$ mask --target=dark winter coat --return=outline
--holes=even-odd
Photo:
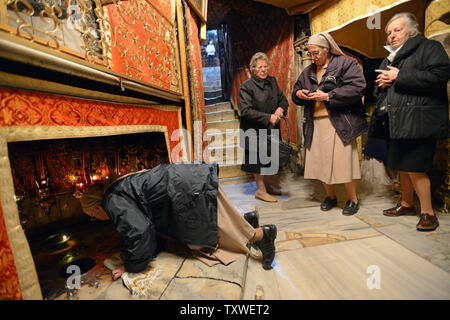
[[[178,164],[162,164],[150,170],[136,173],[119,180],[107,189],[103,198],[102,206],[115,225],[118,232],[124,237],[125,267],[128,272],[140,272],[144,270],[151,259],[155,256],[157,248],[156,231],[173,238],[185,244],[214,249],[217,244],[217,203],[218,181],[218,165],[212,164],[176,163]]]
[[[266,79],[260,79],[252,73],[251,78],[242,83],[239,94],[240,122],[240,128],[245,131],[249,129],[255,129],[257,134],[259,129],[270,129],[270,123],[269,121],[272,114],[280,107],[284,110],[283,116],[286,116],[288,107],[288,102],[282,91],[280,89],[275,78],[269,75]],[[279,129],[279,123],[274,127]]]
[[[314,128],[314,119],[313,117],[315,101],[299,99],[296,95],[297,90],[306,89],[312,91],[319,89],[329,94],[329,102],[324,101],[330,120],[342,142],[347,145],[368,129],[365,113],[361,99],[364,93],[366,82],[362,71],[356,60],[350,56],[332,54],[325,72],[320,83],[317,82],[316,69],[315,63],[310,65],[302,72],[294,86],[292,96],[292,100],[298,105],[304,105],[305,109],[304,114],[305,118],[303,131],[305,140],[304,146],[309,149],[311,146]],[[334,76],[337,81],[338,87],[330,91],[326,90],[323,85],[328,76]]]
[[[438,41],[428,40],[420,34],[407,40],[397,53],[391,65],[401,70],[392,86],[384,90],[376,88],[375,93],[378,99],[378,105],[387,104],[389,119],[390,139],[444,138],[448,137],[448,108],[447,83],[450,78],[450,60],[442,45]],[[388,69],[389,62],[386,58],[381,64],[379,69]]]

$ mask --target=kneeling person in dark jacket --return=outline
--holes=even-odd
[[[124,272],[141,273],[158,252],[157,232],[174,239],[203,254],[207,265],[212,259],[227,264],[237,259],[239,255],[248,253],[247,243],[255,243],[262,253],[264,270],[270,269],[275,255],[274,243],[277,230],[275,225],[258,226],[257,221],[251,225],[245,219],[230,203],[218,182],[218,165],[212,164],[176,163],[178,164],[162,164],[150,170],[139,171],[116,179],[109,184],[99,183],[89,186],[80,200],[84,213],[102,220],[112,219],[116,229],[124,238],[124,264],[113,271],[113,280],[119,279]]]

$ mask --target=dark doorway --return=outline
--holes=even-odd
[[[221,60],[223,60],[221,53],[221,47],[223,47],[219,40],[219,36],[220,30],[215,29],[207,31],[207,38],[201,46],[202,56],[202,64],[203,78],[205,101],[205,105],[212,105],[223,101],[223,93],[221,71]]]

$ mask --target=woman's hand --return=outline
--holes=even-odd
[[[281,118],[284,114],[284,109],[280,107],[278,107],[275,112],[274,114]]]
[[[379,74],[376,81],[375,81],[381,89],[383,89],[387,87],[392,86],[392,84],[396,79],[398,75],[399,71],[399,69],[395,67],[389,66],[386,67],[390,70],[387,70],[377,69],[374,71],[379,73]]]
[[[269,121],[272,126],[274,126],[279,122],[280,118],[277,114],[273,113],[275,114],[272,114]]]
[[[305,89],[299,89],[301,90],[297,90],[296,95],[298,98],[306,100],[309,100],[309,97],[308,96],[309,90]]]
[[[308,97],[311,100],[320,101],[324,101],[328,100],[328,94],[318,89],[318,90],[309,94]]]

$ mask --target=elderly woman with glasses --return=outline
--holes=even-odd
[[[293,89],[292,99],[296,104],[305,106],[304,134],[306,153],[304,179],[316,179],[322,181],[327,196],[319,208],[324,211],[330,210],[337,205],[337,199],[334,188],[334,184],[344,184],[346,189],[347,201],[341,214],[350,215],[356,214],[360,206],[356,193],[356,181],[361,177],[359,159],[357,149],[356,138],[367,130],[367,124],[362,99],[366,84],[362,70],[354,58],[344,55],[332,37],[327,33],[319,33],[310,37],[307,46],[308,54],[314,62],[304,70],[299,77]]]
[[[277,202],[277,199],[271,195],[278,195],[282,194],[271,185],[270,176],[277,173],[279,168],[277,161],[269,156],[268,148],[262,151],[261,145],[267,142],[267,135],[274,129],[279,129],[279,122],[281,117],[286,115],[288,107],[288,101],[279,87],[275,78],[269,75],[269,60],[266,54],[259,52],[254,54],[250,61],[251,78],[245,81],[240,87],[239,100],[239,104],[241,116],[240,121],[241,135],[241,142],[245,150],[244,159],[241,169],[246,172],[254,174],[257,189],[255,193],[255,198],[267,202]]]

